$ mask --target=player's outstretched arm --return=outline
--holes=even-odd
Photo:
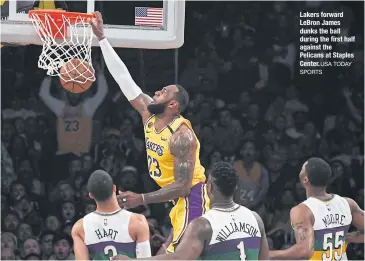
[[[314,229],[313,231],[314,218],[312,213],[305,205],[301,204],[292,209],[290,213],[291,221],[295,234],[296,244],[290,248],[285,250],[270,251],[270,259],[275,260],[306,260],[310,259],[313,255],[314,251]]]
[[[348,233],[347,239],[348,238],[348,243],[364,243],[364,210],[362,210],[354,200],[349,198],[346,198],[349,204],[351,210],[352,216],[352,225],[356,227],[359,230],[354,232]]]
[[[141,114],[144,123],[151,115],[147,109],[148,104],[152,102],[152,98],[147,95],[143,93],[139,86],[135,83],[130,74],[127,68],[123,62],[119,57],[105,37],[103,29],[103,21],[102,16],[100,12],[96,11],[95,14],[96,18],[92,19],[90,22],[94,33],[98,39],[104,58],[106,64],[109,71],[115,80],[118,84],[121,90],[126,97],[130,102],[135,109]]]
[[[178,198],[188,196],[190,192],[192,182],[195,163],[197,143],[196,139],[191,129],[184,124],[172,135],[169,146],[171,154],[174,156],[174,172],[175,182],[154,192],[144,194],[144,203],[146,204],[164,202]]]
[[[129,225],[129,233],[132,238],[136,243],[136,254],[137,258],[146,258],[151,257],[150,237],[150,233],[148,223],[146,219],[143,215],[137,214],[133,214],[131,217]]]
[[[89,260],[89,252],[87,247],[83,240],[84,240],[83,220],[84,219],[79,219],[74,225],[71,232],[74,244],[74,249],[75,259],[78,260]]]
[[[211,240],[212,230],[209,221],[201,217],[192,221],[188,226],[181,240],[174,253],[168,254],[158,255],[150,258],[146,258],[142,260],[197,260],[203,252],[205,244]],[[124,256],[115,256],[112,260],[118,260],[129,259]]]
[[[261,235],[261,245],[259,255],[259,260],[269,260],[269,248],[265,230],[264,224],[260,216],[255,212],[253,212],[254,215],[258,223],[260,229]]]

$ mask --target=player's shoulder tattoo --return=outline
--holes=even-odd
[[[191,129],[183,125],[174,133],[170,141],[170,151],[174,157],[174,174],[176,181],[187,184],[187,183],[191,182],[194,168],[195,164],[195,156],[196,142],[195,137]]]
[[[182,158],[188,157],[193,148],[195,147],[196,143],[194,135],[191,129],[190,129],[184,125],[182,125],[172,136],[171,140],[170,141],[170,150],[171,152],[175,157]]]
[[[314,250],[314,232],[312,224],[311,215],[312,215],[310,211],[305,205],[301,204],[291,209],[291,217],[292,225],[297,243],[301,242],[302,241],[306,241],[309,243],[309,247]]]

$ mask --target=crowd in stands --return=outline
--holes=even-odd
[[[311,156],[323,157],[333,167],[329,192],[353,198],[364,209],[364,116],[363,5],[359,8],[340,2],[257,2],[227,2],[186,3],[186,30],[185,44],[179,51],[179,83],[189,91],[191,101],[184,116],[190,120],[201,143],[200,158],[208,176],[212,164],[222,160],[231,162],[237,169],[240,179],[235,197],[236,202],[257,211],[264,221],[271,249],[285,249],[294,244],[295,240],[289,217],[290,209],[307,197],[298,179],[301,166]],[[103,169],[111,175],[119,190],[143,193],[156,190],[157,186],[148,175],[142,123],[138,113],[129,105],[105,67],[98,48],[94,48],[93,53],[97,79],[93,87],[81,95],[68,94],[61,86],[58,79],[45,77],[45,72],[37,68],[37,59],[41,48],[37,46],[6,46],[1,49],[2,63],[1,186],[1,259],[44,260],[73,260],[71,228],[78,219],[95,210],[95,202],[89,198],[85,182],[94,169]],[[299,34],[299,11],[321,9],[345,11],[345,16],[342,29],[350,35],[356,35],[356,43],[334,45],[335,50],[347,50],[355,53],[352,67],[345,71],[338,71],[334,68],[325,69],[323,75],[299,76],[298,58]],[[117,49],[118,53],[128,67],[135,80],[148,94],[174,82],[174,50],[151,50]],[[169,202],[138,207],[132,211],[145,214],[150,226],[152,253],[156,253],[171,229],[168,213],[172,206]],[[347,249],[348,258],[364,259],[364,245],[350,244]],[[65,113],[72,114],[77,120],[61,121]],[[80,132],[80,140],[70,139],[69,132]]]

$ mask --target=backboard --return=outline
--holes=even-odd
[[[67,8],[67,11],[76,12],[90,13],[96,10],[102,13],[105,25],[104,32],[109,41],[113,47],[139,48],[146,49],[169,49],[181,47],[184,41],[185,5],[185,1],[178,0],[158,1],[97,1],[93,0],[73,1],[31,1],[9,0],[0,0],[1,6],[1,43],[23,44],[33,44],[40,45],[42,44],[28,17],[28,11],[34,8],[49,9],[63,9]],[[98,46],[97,40],[94,36],[93,42],[93,46]],[[153,12],[157,9],[157,15]]]

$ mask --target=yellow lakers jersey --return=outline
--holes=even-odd
[[[92,140],[92,118],[86,115],[82,103],[78,106],[74,106],[66,105],[63,113],[58,119],[57,129],[58,143],[59,151],[63,153],[73,152],[76,153],[84,153],[89,152]]]
[[[175,182],[174,175],[174,157],[169,150],[169,142],[174,132],[183,124],[185,124],[192,130],[191,122],[181,116],[180,116],[164,128],[159,132],[156,131],[154,125],[155,121],[155,117],[153,114],[146,122],[144,128],[148,165],[149,173],[151,177],[160,187],[164,187]],[[200,182],[205,182],[206,178],[204,173],[205,171],[204,167],[201,165],[199,157],[200,148],[200,144],[195,135],[197,142],[195,166],[192,183],[192,186]]]

